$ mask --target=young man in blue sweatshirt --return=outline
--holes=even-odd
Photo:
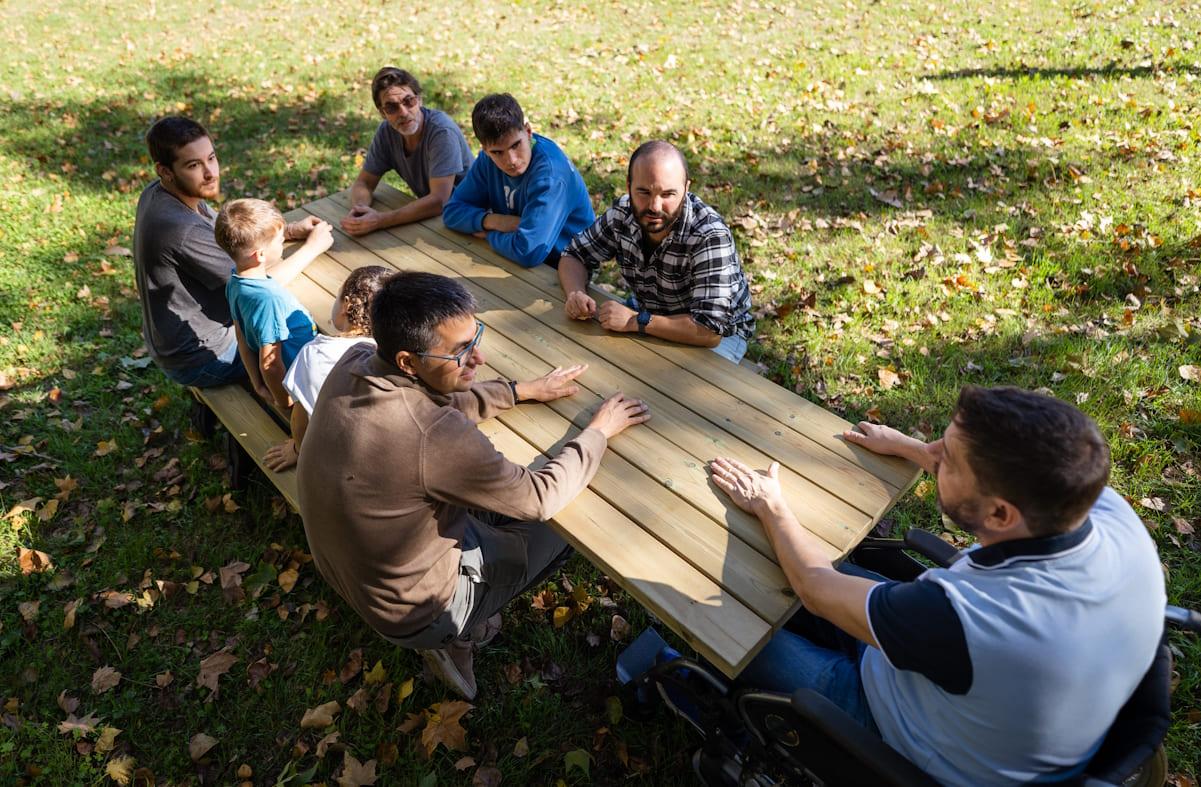
[[[527,268],[545,263],[556,267],[560,254],[574,236],[594,222],[595,216],[583,179],[572,163],[553,141],[533,133],[517,101],[509,94],[492,94],[479,101],[473,109],[471,125],[483,149],[442,209],[445,226],[486,239],[495,251]]]

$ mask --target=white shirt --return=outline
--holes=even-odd
[[[284,377],[283,385],[295,402],[303,407],[307,414],[311,416],[320,390],[328,374],[349,348],[364,342],[374,345],[374,340],[369,337],[341,337],[318,335],[301,349]]]

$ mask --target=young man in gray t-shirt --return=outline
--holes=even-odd
[[[384,120],[379,125],[357,179],[351,189],[351,209],[341,223],[342,229],[352,235],[362,235],[374,230],[414,222],[441,214],[443,205],[472,164],[471,152],[465,137],[455,122],[443,112],[422,106],[420,84],[406,71],[389,66],[380,70],[372,80],[372,99]],[[390,170],[399,174],[417,199],[394,210],[377,210],[371,207],[373,193],[383,175]]]

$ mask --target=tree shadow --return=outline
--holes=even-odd
[[[930,77],[934,80],[985,78],[1015,79],[1026,78],[1056,79],[1060,78],[1079,79],[1131,77],[1141,78],[1162,73],[1201,75],[1201,67],[1185,63],[1132,66],[1121,66],[1115,60],[1101,66],[1081,66],[1049,67],[1020,65],[967,68],[941,72]]]

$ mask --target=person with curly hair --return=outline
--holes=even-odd
[[[319,335],[302,348],[283,380],[283,384],[295,403],[291,412],[291,438],[267,450],[263,463],[276,473],[294,466],[297,462],[301,444],[320,390],[330,371],[351,347],[364,342],[373,344],[371,321],[371,299],[396,271],[382,266],[366,266],[353,270],[346,279],[333,306],[331,321],[341,334],[334,336]]]

